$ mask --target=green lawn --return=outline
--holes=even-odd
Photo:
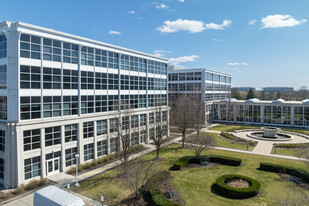
[[[305,130],[293,129],[283,129],[281,130],[288,131],[302,134],[307,135],[309,136],[309,130]]]
[[[272,154],[288,155],[289,156],[299,156],[300,154],[299,149],[285,148],[273,148],[272,150]]]
[[[234,149],[247,150],[247,145],[235,142],[224,138],[215,133],[206,133],[211,136],[215,139],[216,145],[214,146],[221,147],[232,148]],[[254,147],[250,146],[248,148],[249,151],[252,151]]]
[[[261,171],[257,170],[260,162],[266,162],[287,165],[304,169],[308,171],[308,166],[302,162],[261,156],[214,150],[210,150],[202,153],[203,155],[208,154],[213,154],[239,158],[243,160],[242,167],[219,166],[210,168],[190,168],[180,171],[170,171],[173,178],[173,183],[179,193],[187,205],[191,205],[195,206],[200,205],[246,205],[273,205],[273,201],[278,200],[287,196],[290,192],[295,196],[297,186],[289,182],[285,181],[280,177],[274,173]],[[229,174],[234,173],[251,177],[261,182],[263,193],[261,197],[245,200],[233,200],[220,197],[210,192],[211,185],[215,182],[216,178],[224,174]],[[106,204],[113,205],[130,194],[129,190],[123,187],[123,185],[112,178],[117,172],[117,168],[110,171],[87,180],[81,183],[79,188],[76,191],[100,201],[100,196],[104,195],[106,200]],[[158,170],[168,170],[176,160],[186,155],[193,155],[193,151],[189,149],[179,149],[179,144],[168,147],[162,150],[160,154],[166,161],[156,162],[155,168]],[[155,158],[155,153],[151,153],[143,158],[150,159]]]
[[[249,129],[255,129],[260,127],[248,126],[233,125],[229,125],[221,124],[219,125],[218,125],[214,127],[210,128],[210,130],[225,132],[234,131],[234,130]]]

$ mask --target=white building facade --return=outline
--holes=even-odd
[[[200,95],[202,101],[205,101],[205,121],[206,123],[213,119],[212,115],[212,111],[213,101],[225,99],[230,98],[231,92],[231,77],[230,75],[218,72],[204,68],[192,69],[186,69],[172,65],[169,67],[168,74],[168,97],[171,104],[177,101],[179,95],[184,94],[193,94]]]
[[[227,122],[244,124],[268,125],[272,126],[291,127],[296,127],[309,128],[309,100],[297,101],[285,101],[281,99],[276,100],[272,101],[264,101],[256,99],[243,100],[229,99],[218,101],[214,101],[214,122]]]
[[[133,144],[140,144],[147,143],[156,132],[155,122],[160,121],[165,125],[167,136],[169,131],[167,95],[167,69],[168,63],[166,59],[120,47],[20,22],[5,22],[0,24],[0,183],[6,188],[12,188],[31,180],[56,174],[65,171],[76,164],[75,154],[79,154],[79,163],[83,163],[114,152],[120,149],[120,140],[113,135],[117,130],[117,119],[128,105],[134,112],[125,119],[129,121]]]

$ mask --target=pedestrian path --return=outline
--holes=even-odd
[[[253,153],[262,154],[271,154],[273,146],[273,143],[272,142],[264,141],[258,141],[258,143],[254,148],[252,151]]]

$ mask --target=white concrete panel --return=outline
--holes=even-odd
[[[78,65],[77,64],[63,63],[63,69],[69,69],[74,70],[78,70]]]
[[[41,96],[41,89],[30,89],[32,90],[28,89],[20,89],[20,96]]]
[[[48,67],[61,69],[61,62],[57,62],[44,60],[42,62],[42,66],[44,67]]]
[[[51,90],[44,89],[46,90],[42,90],[43,97],[44,96],[61,96],[61,90],[59,89],[49,89]]]
[[[78,91],[76,90],[63,90],[63,96],[74,96],[78,95]]]

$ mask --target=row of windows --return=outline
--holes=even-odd
[[[178,83],[174,84],[170,84],[167,86],[169,86],[168,90],[171,91],[201,91],[201,83],[183,83],[177,84]]]
[[[0,158],[0,178],[3,179],[4,179],[4,175],[5,161],[4,159]]]
[[[79,53],[78,49],[78,45],[45,38],[38,37],[33,35],[21,34],[20,41],[20,56],[25,58],[40,59],[51,61],[61,62],[61,53],[62,55],[62,62],[69,63],[78,64]],[[114,52],[110,52],[103,50],[82,46],[80,59],[82,65],[86,65],[93,66],[118,69],[119,67],[119,54]],[[133,71],[146,72],[146,60],[141,58],[134,57],[126,55],[122,55],[120,59],[120,69]],[[167,64],[162,63],[154,61],[149,61],[149,72],[156,74],[167,74]],[[6,57],[6,39],[4,35],[0,35],[0,58]],[[44,49],[41,52],[41,46]],[[44,55],[41,58],[41,53]]]
[[[0,96],[0,120],[7,120],[7,97],[5,96]]]
[[[0,68],[0,89],[6,89],[7,87],[7,65],[1,65]]]
[[[7,40],[5,35],[3,34],[1,35],[0,36],[0,59],[2,58],[6,58],[7,56]]]
[[[195,81],[200,80],[202,79],[201,74],[201,72],[196,72],[192,73],[172,73],[168,75],[168,80],[171,81]]]
[[[34,119],[56,117],[62,116],[77,115],[78,113],[78,96],[43,96],[43,105],[41,105],[41,96],[33,96],[31,97],[20,97],[20,120]],[[121,101],[119,103],[118,95],[97,95],[95,96],[81,96],[81,114],[94,113],[104,112],[109,111],[117,111],[119,106],[121,110],[127,109],[140,108],[146,108],[147,104],[147,95],[121,95],[120,98]],[[167,105],[167,101],[166,94],[160,95],[148,95],[148,107],[151,107]],[[0,118],[7,120],[7,106],[6,97],[0,97]]]
[[[4,130],[0,130],[0,150],[5,151],[5,131]]]

